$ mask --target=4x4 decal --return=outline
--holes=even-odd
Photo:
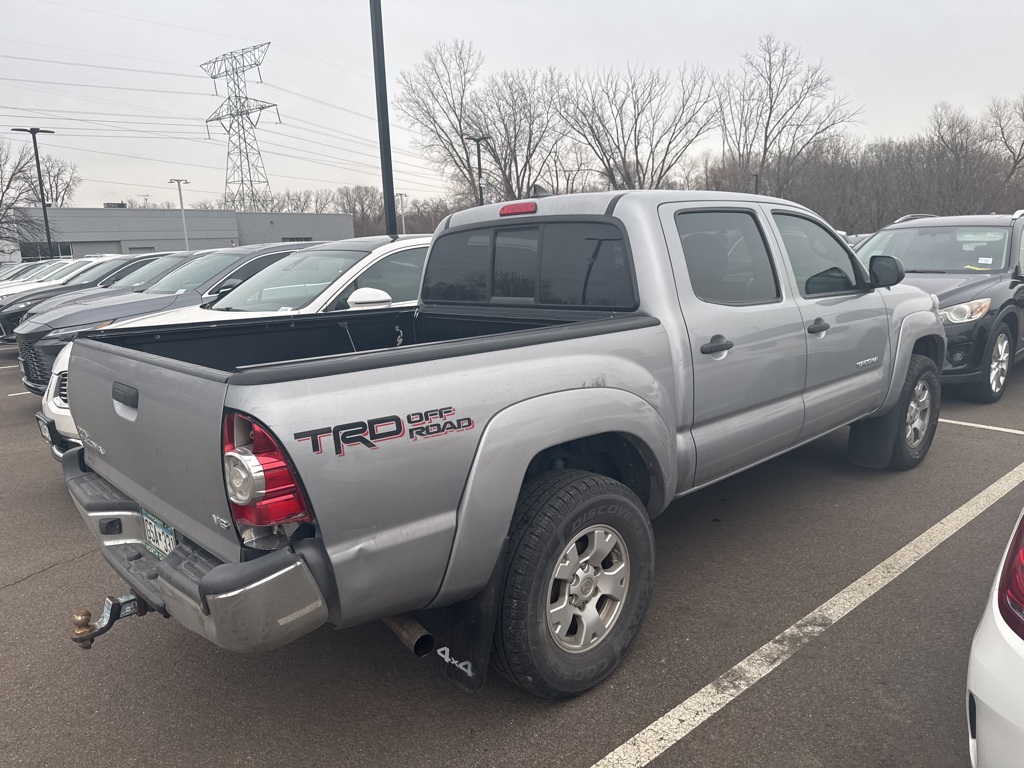
[[[294,433],[294,439],[299,442],[308,441],[314,454],[321,454],[324,449],[324,441],[329,437],[336,456],[344,456],[346,446],[362,446],[375,451],[380,443],[406,436],[413,441],[437,437],[474,429],[474,419],[466,417],[456,418],[454,407],[444,407],[424,411],[407,414],[404,419],[397,415],[391,415],[315,429]]]

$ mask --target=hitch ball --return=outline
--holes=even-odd
[[[73,614],[73,619],[74,629],[72,634],[74,639],[82,638],[82,636],[90,634],[92,630],[91,622],[92,618],[91,612],[88,609],[77,611]],[[80,647],[84,649],[90,649],[92,646],[92,638],[78,640]]]

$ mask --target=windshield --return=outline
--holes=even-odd
[[[65,285],[81,285],[96,281],[118,268],[125,263],[125,260],[110,260],[96,263],[70,278]]]
[[[236,253],[214,253],[196,259],[167,275],[159,280],[145,291],[149,293],[175,293],[198,288],[225,269],[243,257]]]
[[[860,245],[856,252],[859,259],[867,266],[872,256],[883,254],[899,258],[907,272],[955,273],[996,272],[1006,268],[1010,227],[992,226],[923,226],[880,231]]]
[[[64,262],[56,264],[49,262],[38,264],[33,266],[16,275],[17,281],[25,281],[39,279],[66,264]]]
[[[110,285],[122,286],[129,285],[135,285],[156,279],[170,270],[184,263],[186,257],[180,256],[168,256],[154,259],[135,270],[125,275],[121,275],[111,282]]]
[[[368,255],[369,251],[335,250],[318,249],[294,253],[269,266],[211,305],[213,309],[225,311],[284,311],[302,308],[318,296],[340,276]]]

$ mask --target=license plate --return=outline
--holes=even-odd
[[[155,556],[161,559],[172,551],[176,545],[176,539],[174,529],[143,509],[141,513],[145,530],[146,546]]]
[[[37,424],[40,430],[42,437],[47,443],[51,443],[49,431],[47,423],[43,418],[37,417]]]

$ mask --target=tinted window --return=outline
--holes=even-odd
[[[486,302],[492,297],[504,300],[521,299],[523,303],[539,303],[543,305],[586,306],[631,309],[636,306],[631,267],[622,232],[610,223],[588,222],[552,222],[530,227],[503,227],[442,235],[434,242],[424,279],[424,299],[434,301]]]
[[[493,296],[498,297],[535,298],[537,281],[540,231],[538,227],[522,230],[508,229],[500,230],[495,233],[494,249]]]
[[[780,231],[801,294],[806,297],[817,295],[852,291],[856,289],[858,284],[857,274],[851,256],[832,234],[815,222],[798,216],[776,213],[774,217]]]
[[[488,276],[491,266],[491,242],[492,230],[474,230],[455,233],[438,238],[433,246],[424,280],[423,298],[437,301],[474,302],[486,302],[488,295]]]
[[[150,258],[139,258],[133,259],[122,265],[118,266],[111,264],[107,274],[100,279],[98,284],[102,286],[106,286],[139,270],[154,259]],[[77,276],[72,282],[78,279]]]
[[[964,226],[923,226],[888,230],[877,233],[864,243],[857,251],[858,260],[869,266],[871,256],[883,254],[899,258],[908,272],[957,272],[961,273],[999,271],[1007,267],[1010,227]]]
[[[331,305],[327,311],[347,308],[347,299],[357,288],[370,287],[385,291],[391,296],[392,302],[416,301],[418,294],[427,248],[424,246],[403,251],[389,255],[364,271],[350,284],[345,289]]]
[[[318,249],[295,252],[273,263],[213,304],[213,308],[220,310],[255,311],[272,311],[297,309],[305,306],[369,253],[364,251]],[[236,277],[241,270],[230,278]]]
[[[762,234],[752,213],[738,211],[696,211],[677,213],[676,226],[680,237],[690,284],[696,296],[708,302],[728,304],[747,304],[772,302],[781,298],[777,277]]]
[[[175,293],[181,291],[196,289],[236,262],[241,258],[237,253],[213,253],[194,260],[157,281],[145,292],[154,293]]]
[[[42,279],[51,280],[59,280],[89,267],[81,262],[72,262],[66,264],[62,267],[46,274]]]

